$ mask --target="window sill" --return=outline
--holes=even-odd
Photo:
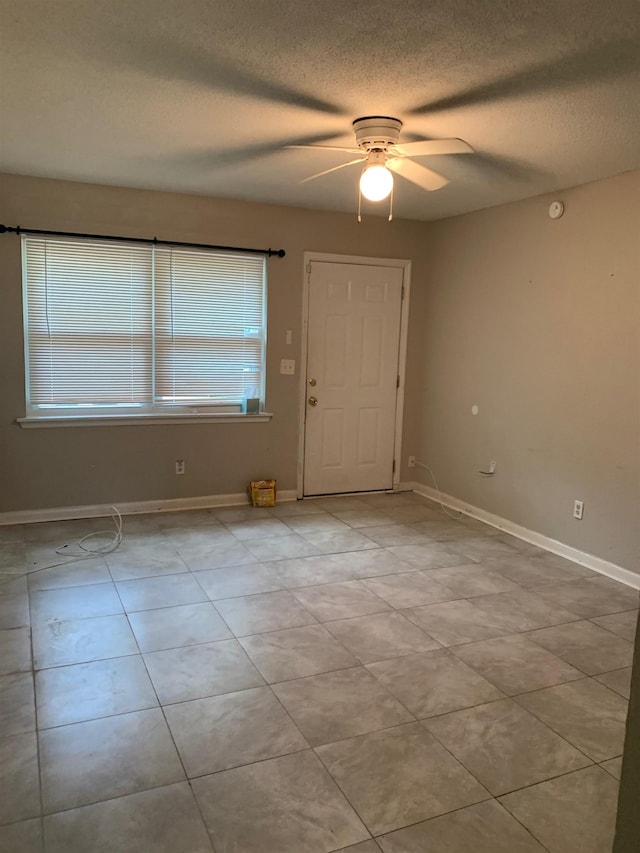
[[[90,427],[121,426],[137,426],[147,424],[167,425],[172,424],[201,423],[209,424],[216,423],[261,423],[270,421],[274,414],[264,412],[257,414],[225,413],[215,414],[207,413],[149,414],[123,415],[119,414],[94,416],[88,415],[69,415],[26,417],[15,419],[21,428]]]

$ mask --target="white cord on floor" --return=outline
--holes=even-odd
[[[0,574],[20,576],[27,575],[53,568],[111,553],[119,547],[123,540],[124,536],[122,531],[123,527],[122,517],[117,507],[112,505],[113,514],[112,519],[115,526],[115,530],[94,531],[86,535],[72,545],[66,544],[56,548],[55,553],[61,556],[69,554],[69,558],[65,560],[45,566],[32,569],[20,574],[12,572],[0,571]],[[107,542],[94,546],[86,544],[95,537],[109,537]],[[81,553],[71,553],[68,549],[75,546],[80,549]]]
[[[442,494],[438,485],[435,475],[431,469],[425,464],[416,460],[415,462],[415,466],[426,470],[431,476],[436,490],[438,494],[438,501],[444,513],[453,520],[458,520],[464,517],[464,513],[458,512],[458,515],[452,515],[442,501]]]

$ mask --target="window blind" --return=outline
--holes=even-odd
[[[31,409],[58,407],[163,407],[188,404],[225,405],[240,403],[244,396],[262,396],[264,377],[265,318],[265,258],[259,257],[123,243],[23,236],[25,328],[28,369],[28,396]]]
[[[264,342],[264,290],[265,258],[258,256],[236,256],[189,250],[155,248],[156,397],[159,402],[217,404],[241,401],[244,396],[260,396],[263,380]]]

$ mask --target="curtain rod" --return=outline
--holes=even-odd
[[[284,257],[286,253],[284,249],[275,250],[271,249],[259,249],[173,241],[160,240],[155,237],[151,238],[123,237],[105,235],[22,228],[21,226],[11,227],[0,224],[0,234],[5,233],[26,234],[103,240],[107,241],[124,242],[192,248],[230,251],[234,252],[265,255],[269,257],[273,256]]]

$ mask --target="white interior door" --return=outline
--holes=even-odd
[[[393,484],[393,467],[403,275],[403,268],[314,261],[310,264],[307,362],[305,408],[304,495],[313,495],[391,489]]]

